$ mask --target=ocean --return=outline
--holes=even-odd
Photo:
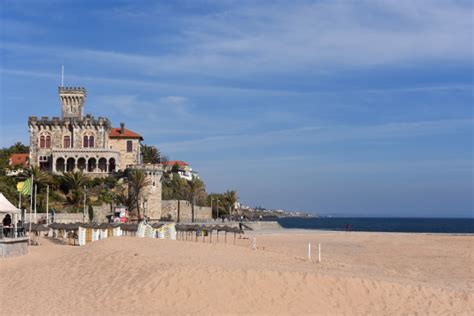
[[[331,217],[311,218],[288,217],[284,218],[279,218],[278,221],[282,227],[287,228],[345,231],[348,225],[351,225],[351,231],[380,232],[399,232],[422,233],[443,233],[470,234],[474,233],[474,218],[384,218],[344,217]]]

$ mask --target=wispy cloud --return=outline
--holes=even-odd
[[[144,31],[143,38],[152,46],[159,45],[160,37],[153,43],[153,29],[149,21],[156,20],[156,16],[167,16],[166,21],[172,20],[180,44],[174,45],[172,50],[146,55],[129,51],[112,51],[77,47],[73,49],[47,49],[48,53],[69,59],[78,59],[100,65],[118,65],[122,68],[132,69],[146,75],[198,74],[223,78],[285,73],[293,71],[320,72],[348,67],[360,67],[448,60],[470,62],[472,54],[472,6],[458,2],[417,2],[411,1],[349,2],[345,1],[317,2],[300,1],[292,4],[280,2],[269,5],[265,3],[230,4],[219,6],[208,14],[178,14],[162,4],[150,8],[131,4],[107,12],[108,18],[117,23],[131,23],[142,24]],[[154,28],[161,25],[158,19]]]
[[[419,138],[425,136],[434,136],[472,130],[473,126],[473,120],[469,119],[459,119],[455,120],[447,120],[391,123],[377,125],[351,126],[312,126],[300,127],[289,129],[260,132],[254,132],[250,134],[218,135],[192,140],[161,144],[163,150],[174,153],[197,150],[223,150],[231,148],[244,148],[250,150],[256,146],[270,146],[276,143],[283,147],[288,145],[303,144],[310,146],[321,143],[334,143],[352,141],[375,141],[412,138]]]
[[[335,1],[331,2],[306,2],[268,4],[232,5],[210,14],[189,16],[177,22],[184,44],[170,55],[150,56],[91,50],[87,52],[90,58],[99,60],[126,63],[145,68],[149,71],[214,73],[214,75],[246,75],[264,72],[275,72],[316,67],[311,70],[348,66],[365,66],[394,63],[433,60],[470,60],[472,51],[470,42],[472,31],[472,7],[455,2],[423,2],[403,1],[359,2]],[[141,11],[147,18],[164,10],[161,5],[154,10]]]

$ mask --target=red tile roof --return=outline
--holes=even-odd
[[[169,161],[163,162],[163,165],[168,166],[173,166],[177,164],[177,165],[182,166],[189,166],[188,163],[185,162],[180,160],[171,160],[173,161]]]
[[[16,166],[20,165],[26,167],[28,166],[29,154],[27,153],[25,154],[11,154],[10,159],[10,163],[9,161],[10,166]]]
[[[110,133],[109,138],[137,138],[141,140],[143,140],[143,137],[140,135],[126,128],[124,128],[124,132],[122,134],[121,132],[121,128],[119,127],[117,128],[112,128],[111,132]]]

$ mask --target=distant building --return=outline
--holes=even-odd
[[[11,154],[10,158],[9,159],[9,165],[12,167],[22,167],[27,168],[29,165],[29,155],[28,153],[24,153],[22,154]]]
[[[183,161],[179,160],[171,160],[173,161],[169,161],[163,162],[163,168],[164,172],[176,172],[180,177],[189,181],[191,181],[193,177],[199,178],[197,172],[193,171],[189,164]]]
[[[16,176],[22,172],[24,168],[28,168],[29,166],[29,154],[25,153],[27,154],[11,154],[10,158],[9,159],[9,164],[10,168],[6,171],[6,175],[9,176]]]
[[[87,97],[85,88],[58,87],[62,110],[61,118],[57,117],[47,118],[49,117],[29,117],[28,121],[30,141],[30,165],[39,166],[42,170],[57,173],[80,170],[86,173],[101,175],[124,169],[129,165],[140,164],[141,160],[140,152],[142,137],[138,134],[125,128],[124,122],[119,128],[113,128],[108,118],[102,117],[94,118],[91,114],[83,115],[84,105]]]

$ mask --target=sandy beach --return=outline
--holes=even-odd
[[[228,244],[203,242],[175,241],[130,237],[117,237],[99,241],[80,247],[61,245],[45,238],[40,246],[31,247],[28,256],[0,260],[0,296],[2,300],[1,314],[73,314],[77,315],[132,314],[241,314],[382,315],[416,314],[421,315],[472,315],[474,310],[474,236],[437,235],[433,234],[405,234],[280,230],[255,234],[258,250],[252,250],[253,233],[249,233],[234,246],[232,237],[228,239]],[[322,263],[316,263],[317,252],[313,250],[313,261],[307,261],[308,241],[316,251],[318,242],[322,244]]]

